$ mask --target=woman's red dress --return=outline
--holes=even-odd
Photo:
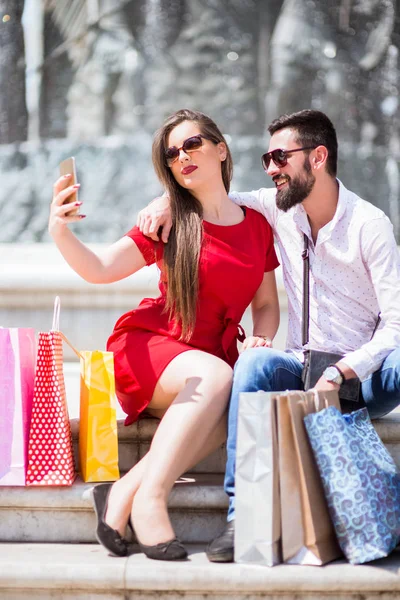
[[[276,268],[279,264],[274,250],[272,230],[263,216],[247,207],[244,220],[236,225],[222,226],[203,221],[203,241],[199,264],[199,287],[196,323],[190,343],[179,342],[180,328],[175,331],[176,322],[168,318],[168,313],[164,312],[166,284],[162,271],[159,282],[160,296],[155,299],[145,298],[137,308],[120,317],[107,343],[107,349],[114,353],[115,372],[117,396],[123,409],[127,414],[125,425],[135,422],[150,402],[157,382],[166,367],[176,356],[185,351],[197,349],[213,354],[233,366],[238,357],[237,340],[244,340],[244,332],[239,324],[245,310],[251,302],[263,279],[263,274]],[[163,244],[154,242],[142,234],[135,226],[127,234],[137,245],[148,265],[155,263],[162,267]]]

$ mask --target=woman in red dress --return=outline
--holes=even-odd
[[[153,143],[153,163],[157,174],[171,201],[174,225],[167,245],[149,240],[135,227],[100,255],[94,253],[77,239],[67,226],[83,216],[65,216],[76,204],[63,204],[75,190],[67,176],[56,181],[49,222],[49,231],[69,265],[88,282],[105,283],[117,281],[156,261],[160,269],[160,297],[146,300],[119,319],[107,345],[114,354],[117,396],[127,416],[126,424],[134,422],[143,411],[161,419],[148,454],[117,482],[94,487],[94,502],[98,519],[97,538],[113,555],[127,555],[127,544],[124,535],[128,520],[134,528],[140,547],[150,558],[173,560],[185,558],[188,552],[175,536],[168,514],[167,499],[176,479],[220,446],[226,437],[226,413],[232,381],[232,369],[238,356],[237,340],[244,341],[243,347],[270,345],[279,325],[279,310],[274,271],[278,264],[273,245],[272,232],[264,217],[248,208],[244,211],[228,198],[232,169],[231,154],[224,138],[214,122],[202,113],[182,109],[171,116],[156,134]],[[252,302],[254,334],[246,339],[239,324],[245,309]]]

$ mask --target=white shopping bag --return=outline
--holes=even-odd
[[[238,422],[235,492],[236,501],[235,510],[235,562],[258,564],[272,566],[281,562],[281,519],[279,489],[278,445],[276,434],[276,415],[274,397],[280,394],[261,392],[240,394]]]

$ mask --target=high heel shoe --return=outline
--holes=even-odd
[[[151,546],[144,545],[138,539],[138,543],[141,550],[148,558],[158,560],[166,560],[170,561],[177,560],[183,560],[187,558],[188,554],[183,544],[176,538],[175,538],[167,542]]]
[[[95,486],[93,489],[93,501],[97,519],[96,537],[99,543],[109,551],[113,556],[126,556],[128,552],[128,546],[126,540],[120,535],[118,531],[110,527],[104,520],[107,509],[108,499],[112,484],[107,483]]]

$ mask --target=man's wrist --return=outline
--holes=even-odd
[[[345,382],[345,377],[343,373],[339,367],[335,364],[331,364],[323,371],[322,375],[328,383],[333,383],[340,386]]]

